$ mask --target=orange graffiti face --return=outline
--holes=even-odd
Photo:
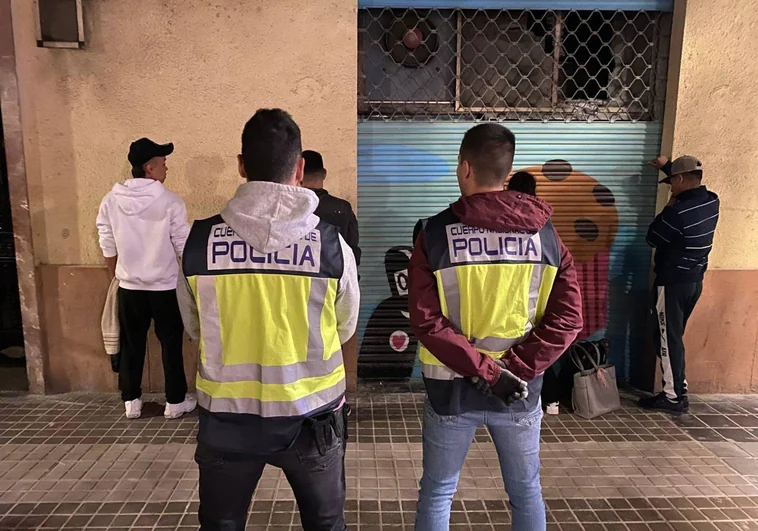
[[[574,170],[569,162],[558,160],[551,160],[542,165],[513,170],[512,175],[521,172],[529,173],[535,178],[537,185],[537,196],[551,204],[554,210],[552,221],[561,238],[572,254],[577,262],[588,262],[599,252],[609,251],[615,239],[618,228],[618,213],[612,192],[591,176]]]

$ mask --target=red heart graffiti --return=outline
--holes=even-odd
[[[400,351],[405,350],[407,338],[404,334],[399,333],[392,336],[391,341],[392,345],[395,350]]]

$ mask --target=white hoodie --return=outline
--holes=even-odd
[[[118,256],[116,274],[120,287],[130,290],[165,291],[176,289],[178,273],[177,255],[181,256],[190,230],[184,201],[176,194],[164,188],[163,183],[145,178],[138,178],[119,183],[102,200],[96,222],[98,230],[100,247],[106,258]]]
[[[315,193],[306,188],[256,181],[241,185],[221,213],[221,217],[242,239],[257,251],[264,253],[280,251],[302,238],[316,227],[320,218],[313,213],[320,202]],[[343,257],[343,274],[339,281],[335,305],[338,332],[342,345],[351,338],[356,329],[360,300],[356,262],[352,251],[340,234],[339,238]],[[187,332],[195,339],[199,339],[200,331],[197,306],[185,279],[176,289]]]

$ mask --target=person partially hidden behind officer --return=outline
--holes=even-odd
[[[340,233],[351,248],[355,257],[356,264],[360,266],[361,251],[359,245],[359,231],[356,217],[349,202],[345,200],[331,195],[323,186],[328,173],[324,165],[322,155],[314,150],[305,150],[302,155],[305,161],[303,185],[313,191],[319,197],[319,205],[314,213],[324,221],[337,227]]]
[[[510,191],[519,192],[533,196],[537,196],[536,189],[537,185],[534,176],[527,172],[520,171],[515,173],[508,181],[506,189]]]
[[[346,530],[344,515],[345,494],[344,453],[346,436],[345,373],[341,347],[355,332],[359,307],[357,271],[352,251],[336,228],[315,216],[319,197],[302,186],[304,164],[300,129],[288,113],[279,109],[260,109],[244,126],[238,172],[246,180],[219,215],[194,223],[185,248],[179,294],[186,330],[200,345],[200,358],[196,385],[199,409],[199,431],[195,459],[199,466],[199,518],[202,531],[244,531],[251,499],[267,464],[282,469],[292,487],[305,531]]]
[[[508,181],[506,186],[506,190],[516,192],[524,193],[532,196],[536,196],[536,189],[537,185],[534,176],[527,172],[520,171],[515,173]],[[414,244],[427,219],[421,219],[415,225],[412,238]]]
[[[568,348],[582,328],[581,298],[573,259],[550,222],[552,208],[545,202],[528,194],[504,190],[504,183],[512,168],[516,137],[501,124],[480,124],[466,132],[459,151],[457,175],[462,197],[447,209],[423,222],[409,265],[410,322],[421,345],[419,355],[427,396],[423,421],[423,467],[416,524],[416,531],[443,531],[449,529],[450,509],[464,461],[477,429],[485,424],[494,441],[512,511],[513,530],[545,531],[546,517],[539,476],[539,445],[541,417],[540,394],[544,372]]]
[[[155,324],[155,332],[161,345],[166,397],[165,418],[175,419],[196,409],[195,399],[188,394],[182,353],[184,329],[176,292],[179,269],[177,256],[181,256],[190,230],[184,200],[164,187],[168,169],[165,160],[175,149],[172,143],[160,145],[147,138],[141,138],[130,145],[128,156],[133,178],[116,184],[102,200],[96,221],[100,244],[110,275],[118,278],[117,305],[120,343],[119,384],[127,418],[136,419],[142,415],[142,381],[148,333],[152,320]]]
[[[659,182],[670,186],[671,196],[667,205],[650,225],[647,235],[647,243],[655,249],[655,275],[653,299],[653,312],[656,317],[657,324],[654,336],[663,376],[663,390],[659,394],[641,399],[638,404],[643,408],[659,410],[675,414],[686,412],[689,408],[688,392],[685,371],[685,349],[683,339],[686,325],[702,292],[704,275],[708,266],[708,257],[712,248],[719,215],[720,202],[718,196],[702,185],[703,169],[702,163],[693,156],[682,156],[671,162],[663,155],[648,163],[667,175]]]

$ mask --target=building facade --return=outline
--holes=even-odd
[[[577,260],[585,303],[585,337],[608,337],[619,377],[645,389],[654,387],[655,362],[648,344],[651,252],[643,240],[646,226],[667,198],[645,162],[659,153],[695,154],[705,162],[707,185],[721,195],[723,211],[705,291],[688,333],[688,377],[693,392],[746,392],[758,389],[758,320],[750,314],[758,285],[757,186],[748,173],[758,142],[752,135],[753,75],[758,65],[743,53],[758,41],[750,31],[758,15],[740,1],[655,0],[541,1],[356,0],[261,2],[234,0],[217,5],[199,0],[172,2],[117,0],[84,2],[84,48],[74,50],[38,48],[34,3],[21,0],[0,0],[0,93],[28,378],[32,392],[113,391],[116,383],[102,346],[99,323],[107,283],[93,223],[101,196],[128,174],[127,145],[140,135],[175,143],[167,185],[186,199],[191,220],[216,214],[239,183],[235,161],[242,125],[257,108],[276,106],[289,110],[303,129],[304,147],[321,151],[329,170],[328,189],[357,206],[363,250],[361,323],[350,353],[350,372],[366,378],[414,378],[416,341],[407,323],[407,265],[415,222],[442,209],[458,195],[454,171],[461,135],[482,120],[504,121],[517,135],[515,170],[532,173],[556,211],[555,224]],[[163,380],[157,341],[150,342],[146,388],[160,392]],[[188,343],[187,370],[193,371],[196,347]]]

